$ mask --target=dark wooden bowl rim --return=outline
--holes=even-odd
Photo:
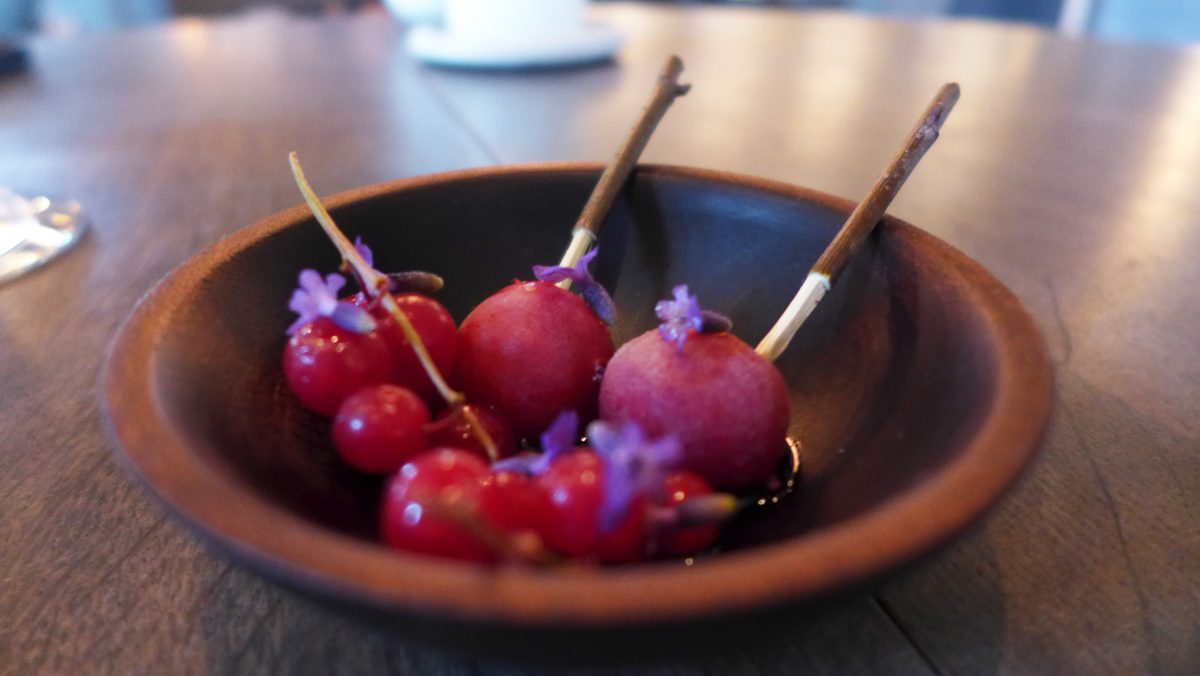
[[[219,472],[194,454],[162,414],[154,384],[157,345],[190,291],[215,266],[269,234],[310,219],[307,208],[299,206],[264,219],[225,238],[177,268],[141,300],[110,349],[102,384],[110,429],[127,465],[184,521],[240,560],[293,585],[368,608],[536,626],[591,626],[690,619],[811,598],[875,578],[934,549],[971,524],[1012,484],[1036,451],[1049,414],[1053,373],[1035,324],[1011,293],[974,261],[939,240],[898,219],[887,216],[883,224],[921,242],[943,265],[966,273],[970,298],[997,341],[998,386],[991,411],[975,438],[939,472],[886,505],[799,538],[714,557],[694,566],[654,565],[592,569],[487,568],[396,552],[313,524],[255,495],[231,476]],[[332,208],[381,194],[444,182],[490,175],[538,174],[559,171],[600,171],[601,165],[589,163],[541,163],[457,171],[406,179],[344,192],[326,200]],[[852,201],[783,183],[729,173],[649,164],[638,171],[740,185],[850,212]]]

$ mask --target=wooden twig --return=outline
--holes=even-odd
[[[943,86],[924,112],[902,148],[880,176],[864,199],[857,205],[833,240],[814,265],[805,281],[783,314],[755,350],[768,360],[774,360],[785,350],[797,331],[879,221],[898,192],[926,152],[938,138],[940,127],[959,98],[960,90],[958,84],[950,83]]]
[[[675,99],[689,92],[690,85],[677,83],[684,66],[679,56],[672,55],[667,61],[659,77],[653,95],[625,140],[601,176],[573,229],[571,241],[560,262],[562,267],[574,267],[595,242],[603,221],[616,197],[628,179],[657,125]],[[568,279],[559,283],[564,289],[571,284]]]

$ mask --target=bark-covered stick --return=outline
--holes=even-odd
[[[943,86],[924,112],[902,148],[881,175],[865,198],[854,210],[833,240],[815,264],[794,298],[774,326],[757,346],[756,351],[765,358],[773,361],[786,349],[801,324],[805,321],[865,239],[869,235],[922,157],[938,137],[942,124],[959,97],[960,91],[958,84],[950,83]]]
[[[628,179],[657,125],[675,99],[687,93],[691,85],[679,84],[678,79],[683,69],[683,63],[678,56],[671,55],[659,76],[653,95],[626,139],[601,176],[573,229],[571,242],[565,252],[559,265],[565,267],[574,267],[595,242],[603,221],[616,197]],[[570,280],[564,280],[558,284],[565,289],[570,286]]]

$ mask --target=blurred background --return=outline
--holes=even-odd
[[[732,4],[756,6],[851,11],[909,17],[949,16],[1024,22],[1075,35],[1085,34],[1104,39],[1170,43],[1200,42],[1200,0],[699,0],[659,0],[660,4]],[[273,7],[303,13],[381,11],[380,0],[0,0],[0,40],[34,33],[61,34],[109,30],[163,20],[178,15],[214,15]],[[388,0],[393,7],[436,5],[438,0]]]

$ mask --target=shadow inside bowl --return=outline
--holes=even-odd
[[[789,385],[793,413],[790,433],[803,443],[803,468],[797,494],[776,508],[751,512],[725,530],[722,547],[732,549],[792,538],[876,508],[908,490],[951,460],[984,420],[995,391],[995,343],[971,306],[970,290],[961,271],[937,258],[944,245],[902,224],[886,220],[778,363]],[[284,384],[280,363],[285,328],[292,320],[286,305],[300,268],[336,269],[338,256],[313,221],[271,232],[214,264],[171,320],[155,358],[156,390],[168,421],[202,451],[204,461],[283,508],[323,526],[373,541],[381,481],[350,470],[331,452],[326,421],[301,409]],[[687,282],[705,306],[730,315],[736,334],[752,344],[766,332],[844,218],[848,205],[832,199],[804,201],[780,192],[775,184],[725,184],[687,173],[642,170],[605,225],[594,272],[612,292],[621,313],[613,332],[619,344],[656,325],[653,307],[675,284]],[[334,217],[350,236],[360,235],[373,246],[381,270],[429,269],[448,280],[440,299],[460,321],[476,303],[515,278],[530,278],[530,265],[557,261],[565,235],[596,179],[592,170],[471,177],[374,195],[333,208]]]

